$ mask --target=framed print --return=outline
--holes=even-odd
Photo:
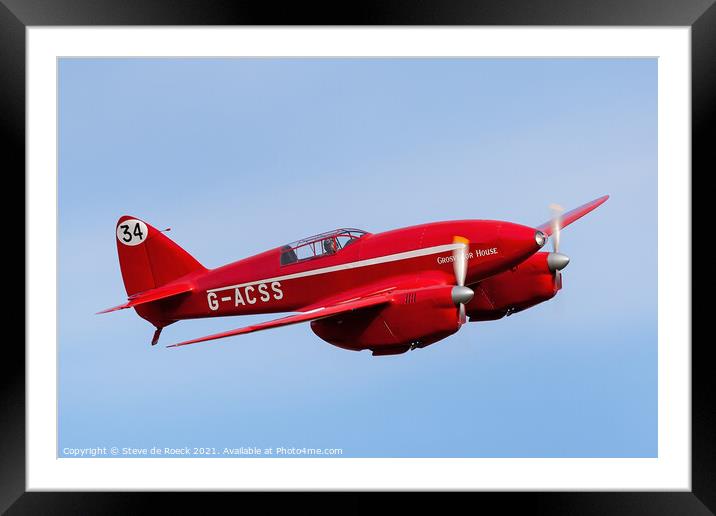
[[[714,6],[696,2],[655,11],[635,2],[617,14],[603,6],[592,13],[535,5],[529,16],[511,18],[506,9],[478,4],[364,12],[349,21],[328,13],[279,15],[164,6],[138,11],[108,3],[63,10],[31,2],[2,6],[5,134],[26,189],[26,347],[8,352],[3,473],[3,508],[18,513],[69,509],[138,511],[154,491],[394,491],[498,492],[500,504],[553,512],[707,513],[714,508],[712,397],[703,343],[691,338],[691,169],[707,166],[712,148],[706,135],[713,109]]]

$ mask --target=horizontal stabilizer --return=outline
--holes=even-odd
[[[605,195],[570,211],[560,215],[560,228],[563,228],[595,209],[609,199],[609,195]],[[535,228],[549,236],[552,235],[553,229],[553,219]]]
[[[106,313],[123,309],[129,308],[148,303],[165,299],[189,292],[193,289],[192,285],[188,283],[176,283],[167,285],[135,294],[129,297],[127,303],[120,305],[98,312],[98,314]]]
[[[288,325],[319,319],[355,310],[388,303],[391,298],[386,295],[374,295],[372,296],[318,308],[282,318],[262,323],[207,336],[174,344],[166,347],[177,347],[205,341],[223,338]]]

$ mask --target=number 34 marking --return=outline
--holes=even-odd
[[[146,238],[148,234],[148,229],[145,223],[136,219],[129,219],[124,221],[117,226],[116,234],[118,241],[125,245],[134,246],[142,243]]]

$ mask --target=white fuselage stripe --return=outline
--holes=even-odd
[[[243,287],[263,283],[278,282],[287,280],[358,268],[385,263],[445,252],[455,250],[464,244],[447,244],[445,245],[436,246],[363,260],[317,269],[287,275],[251,281],[244,283],[215,288],[206,290],[207,293]]]

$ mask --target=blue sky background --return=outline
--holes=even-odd
[[[61,59],[59,69],[59,451],[66,447],[341,447],[347,457],[649,457],[657,455],[657,60],[649,59]],[[149,344],[154,328],[130,310],[98,316],[94,313],[126,299],[116,256],[114,226],[121,214],[137,215],[159,228],[172,227],[171,237],[209,268],[315,233],[347,225],[375,232],[436,220],[487,218],[537,225],[549,218],[548,203],[557,202],[569,209],[606,193],[613,197],[603,206],[563,231],[562,250],[573,258],[564,275],[564,288],[555,299],[501,321],[468,324],[457,334],[427,348],[388,358],[333,348],[303,324],[174,350]],[[160,345],[268,319],[270,316],[183,321],[165,329]]]

